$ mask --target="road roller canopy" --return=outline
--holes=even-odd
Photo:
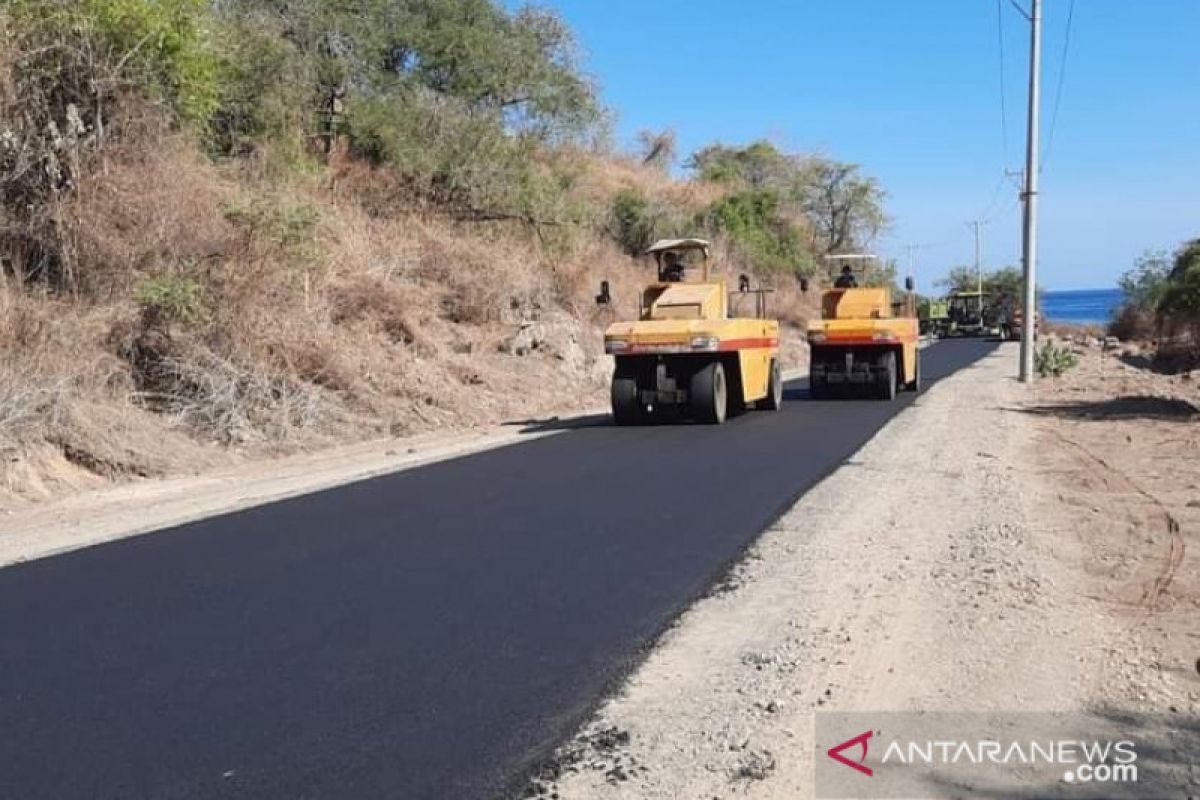
[[[662,282],[678,282],[686,280],[685,273],[699,268],[701,282],[709,282],[709,258],[711,243],[702,239],[688,238],[662,240],[658,241],[645,251],[644,255],[654,257],[658,268],[658,279]]]
[[[670,251],[702,250],[704,258],[708,257],[711,247],[711,242],[702,239],[690,238],[688,239],[677,239],[659,240],[646,250],[644,255],[658,255]]]

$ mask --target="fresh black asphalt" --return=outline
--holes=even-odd
[[[179,527],[0,570],[0,798],[7,800],[173,800],[177,798],[490,798],[514,792],[526,772],[568,735],[680,611],[706,591],[743,549],[805,490],[849,456],[914,398],[906,393],[895,402],[811,402],[799,383],[780,413],[752,412],[721,427],[686,425],[619,429],[604,423]],[[927,384],[985,355],[993,345],[961,340],[925,350],[923,371]]]

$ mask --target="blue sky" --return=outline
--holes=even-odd
[[[926,287],[955,263],[970,263],[974,245],[967,221],[986,214],[985,261],[989,266],[1019,263],[1019,221],[1015,185],[1002,182],[1004,170],[1023,166],[1028,30],[1025,20],[1003,0],[1008,147],[1002,137],[999,44],[996,0],[824,0],[761,0],[739,3],[710,0],[551,0],[577,33],[586,65],[617,117],[618,142],[630,147],[638,130],[675,128],[683,155],[711,142],[742,143],[765,137],[790,150],[818,152],[860,165],[886,187],[893,226],[875,249],[904,263],[907,243],[927,244],[918,257],[919,282]],[[1077,0],[1069,58],[1053,145],[1043,172],[1041,284],[1048,289],[1107,287],[1146,249],[1171,249],[1200,232],[1200,0]],[[1044,142],[1048,139],[1070,0],[1045,0]]]

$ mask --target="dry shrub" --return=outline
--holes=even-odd
[[[186,358],[166,358],[160,364],[155,387],[158,391],[142,395],[148,403],[201,433],[225,444],[289,439],[295,431],[313,428],[322,421],[325,411],[323,400],[315,390],[281,376],[275,376],[235,363],[212,352],[190,352]]]
[[[43,496],[53,493],[52,486],[79,488],[74,473],[112,478],[162,475],[207,463],[185,437],[174,434],[157,420],[129,404],[133,383],[128,365],[100,348],[104,332],[111,324],[111,310],[48,296],[36,297],[0,288],[0,453],[0,482],[9,494]]]
[[[60,426],[64,418],[70,390],[70,378],[60,375],[31,375],[22,370],[18,371],[10,364],[2,364],[0,368],[0,454],[9,453],[17,450],[24,445],[45,437],[48,432]]]
[[[1043,322],[1038,327],[1039,333],[1044,335],[1081,343],[1091,340],[1102,338],[1105,330],[1104,326],[1093,324],[1063,323]]]
[[[116,322],[107,338],[109,347],[129,365],[135,390],[130,399],[139,406],[165,416],[171,424],[183,426],[201,438],[228,444],[284,441],[338,417],[341,411],[336,399],[324,395],[320,387],[345,388],[353,381],[352,375],[326,355],[324,344],[295,316],[280,311],[289,307],[291,298],[284,287],[267,282],[255,293],[239,282],[222,284],[218,279],[211,285],[216,313],[201,325],[187,325],[163,317],[152,307],[143,308],[137,319]]]
[[[343,283],[330,290],[331,320],[334,324],[342,325],[365,321],[375,321],[391,340],[403,344],[414,344],[420,337],[420,329],[412,315],[412,301],[410,295],[398,286],[389,284],[377,278],[366,276],[360,281]],[[431,349],[436,351],[436,347],[426,344]]]
[[[1125,341],[1149,340],[1154,338],[1157,334],[1157,322],[1155,313],[1129,304],[1120,307],[1113,321],[1108,324],[1108,334]]]
[[[1200,317],[1176,314],[1165,317],[1162,322],[1161,333],[1155,359],[1155,367],[1170,372],[1186,372],[1200,367]]]
[[[13,177],[6,187],[7,224],[0,227],[0,258],[19,284],[39,283],[52,289],[95,298],[110,298],[127,290],[141,272],[200,262],[226,254],[236,241],[233,230],[220,211],[231,191],[212,165],[185,136],[171,133],[162,112],[133,97],[123,97],[113,108],[103,147],[90,139],[76,143],[77,152],[62,156],[71,164],[68,178],[30,198],[19,211],[11,207],[23,194],[13,191]]]
[[[765,278],[765,285],[774,287],[775,291],[768,298],[768,311],[782,323],[791,325],[798,329],[806,329],[809,320],[818,317],[819,291],[811,289],[806,293],[801,290],[798,278],[789,274],[777,274]]]
[[[331,336],[323,336],[319,333],[297,340],[280,340],[267,346],[267,351],[273,358],[274,366],[283,374],[294,376],[298,381],[315,385],[333,392],[344,393],[352,392],[359,383],[355,364],[346,358],[345,350],[338,347],[338,343]]]
[[[420,260],[418,278],[425,286],[439,289],[441,316],[452,323],[477,325],[534,319],[553,304],[554,292],[543,255],[510,238],[482,239],[463,234],[461,228],[447,224],[427,224],[422,227]]]
[[[412,214],[427,208],[427,204],[418,199],[410,182],[394,170],[374,165],[364,161],[340,157],[331,159],[329,179],[333,197],[338,202],[349,204],[373,218],[386,218],[401,214]]]
[[[45,437],[62,424],[72,397],[91,372],[90,355],[76,350],[73,357],[68,345],[64,347],[63,334],[78,333],[77,318],[67,304],[47,298],[36,298],[2,287],[0,291],[0,451],[11,452]]]
[[[728,190],[714,183],[696,180],[678,181],[660,169],[645,165],[637,158],[601,156],[583,151],[570,151],[567,157],[578,166],[577,177],[573,190],[575,198],[607,208],[620,191],[634,190],[651,199],[662,201],[681,211],[697,213],[725,194]]]
[[[108,296],[128,290],[139,274],[197,264],[232,255],[238,241],[235,230],[221,210],[233,192],[203,155],[179,137],[130,142],[106,153],[103,159],[81,182],[76,192],[63,205],[69,224],[70,241],[81,287],[91,294]]]

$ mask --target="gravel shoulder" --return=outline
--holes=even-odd
[[[721,588],[686,612],[618,693],[530,788],[530,793],[576,800],[595,798],[792,798],[813,796],[814,713],[823,711],[1089,711],[1107,707],[1167,711],[1168,694],[1178,711],[1197,711],[1196,677],[1176,661],[1178,685],[1150,695],[1164,668],[1149,627],[1130,633],[1129,619],[1105,587],[1108,577],[1095,569],[1097,534],[1108,537],[1108,530],[1078,527],[1078,501],[1064,499],[1057,460],[1069,451],[1049,440],[1058,418],[1033,412],[1041,400],[1011,379],[1017,345],[1007,345],[976,365],[940,382],[767,531]]]

